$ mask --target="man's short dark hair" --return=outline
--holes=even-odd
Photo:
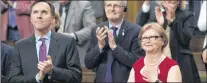
[[[48,4],[50,7],[50,9],[52,16],[55,16],[55,9],[53,5],[47,1],[45,0],[38,0],[34,2],[30,7],[29,13],[31,14],[32,12],[32,7],[36,4],[40,2],[44,2]]]

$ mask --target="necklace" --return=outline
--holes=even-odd
[[[154,66],[159,64],[163,59],[163,55],[162,53],[161,57],[156,63],[152,64],[146,64],[146,60],[144,60],[145,64],[145,65]]]

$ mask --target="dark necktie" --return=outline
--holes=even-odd
[[[107,57],[108,61],[107,59],[107,65],[105,78],[105,82],[112,82],[112,76],[111,69],[114,58],[112,55],[112,52],[110,56],[109,54]],[[113,34],[115,41],[117,39],[116,32],[118,28],[114,27],[111,27],[111,29],[113,30]]]
[[[40,38],[40,41],[42,41],[42,43],[39,50],[39,61],[45,61],[46,59],[46,51],[47,53],[46,49],[45,38]]]
[[[115,40],[117,40],[116,30],[117,32],[118,28],[116,27],[111,27],[111,28],[113,31],[113,35]]]

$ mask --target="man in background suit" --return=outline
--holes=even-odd
[[[69,82],[76,83],[80,83],[81,81],[82,76],[79,59],[76,47],[76,43],[74,39],[58,33],[53,32],[49,29],[51,29],[50,24],[54,21],[55,9],[50,3],[42,1],[36,1],[31,7],[30,18],[31,22],[33,25],[35,33],[34,35],[25,39],[16,42],[16,46],[13,53],[11,65],[9,69],[9,82],[23,82],[27,83],[36,82],[44,82],[42,83],[57,82],[65,83]]]
[[[60,11],[61,20],[61,24],[60,28],[58,32],[65,34],[69,36],[71,36],[75,39],[77,43],[77,47],[82,67],[85,67],[84,63],[84,59],[86,55],[86,51],[88,47],[89,43],[89,41],[88,41],[90,36],[91,28],[96,25],[96,22],[94,12],[92,8],[92,6],[90,2],[88,1],[78,1],[62,0],[64,1],[59,1],[60,3],[59,11]]]
[[[8,78],[7,75],[8,77],[8,72],[9,64],[11,59],[12,51],[13,48],[12,47],[5,44],[1,43],[1,82],[8,82]]]
[[[125,20],[124,19],[124,12],[126,12],[127,2],[128,1],[105,1],[105,13],[107,17],[108,21],[100,24],[96,27],[93,28],[91,32],[90,44],[85,58],[85,64],[88,69],[96,69],[96,73],[95,82],[127,82],[130,70],[131,69],[133,64],[137,59],[143,55],[139,46],[138,41],[138,35],[140,27]],[[111,30],[113,30],[113,34],[112,32]]]

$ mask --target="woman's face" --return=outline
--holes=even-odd
[[[163,7],[167,10],[171,10],[175,11],[180,3],[180,1],[178,0],[167,0],[162,2]]]
[[[153,29],[147,29],[143,34],[141,40],[141,44],[142,48],[146,51],[144,52],[155,52],[161,50],[162,46],[163,46],[163,42],[162,38],[158,32]]]

